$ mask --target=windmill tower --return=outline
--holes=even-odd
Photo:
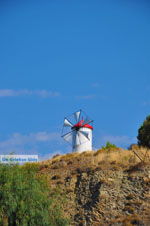
[[[93,127],[91,124],[93,121],[81,110],[79,110],[71,115],[71,116],[65,118],[64,121],[62,135],[62,139],[63,137],[65,141],[69,142],[72,146],[72,151],[75,152],[79,152],[88,151],[92,150],[92,135]]]

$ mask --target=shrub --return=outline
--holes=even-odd
[[[148,116],[147,116],[145,120],[141,126],[138,131],[138,135],[137,137],[138,141],[138,145],[145,147],[150,148],[150,115]]]
[[[28,226],[52,226],[67,225],[67,221],[61,216],[60,207],[59,203],[55,197],[50,195],[50,189],[47,182],[46,178],[38,174],[38,169],[37,165],[31,164],[25,166],[13,165],[4,165],[0,164],[0,225],[6,225],[3,223],[6,222],[10,226],[21,226],[19,225]],[[52,207],[56,204],[56,208]]]
[[[101,147],[103,148],[101,149],[106,149],[117,148],[117,146],[116,145],[109,142],[106,142],[106,145]]]

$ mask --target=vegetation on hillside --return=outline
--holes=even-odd
[[[105,146],[102,146],[102,149],[107,150],[108,149],[117,148],[117,146],[116,145],[111,143],[108,141],[107,141]]]
[[[26,226],[59,226],[67,225],[67,220],[61,216],[61,204],[58,200],[59,193],[54,191],[48,186],[47,179],[45,176],[38,174],[39,168],[38,164],[27,164],[23,166],[15,165],[6,165],[0,164],[0,225],[19,226],[21,225]]]

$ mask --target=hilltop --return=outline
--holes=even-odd
[[[71,219],[70,225],[81,226],[120,225],[150,225],[150,151],[145,149],[140,149],[135,146],[135,150],[124,150],[120,148],[101,149],[97,151],[92,151],[80,153],[71,153],[64,155],[55,155],[52,159],[44,161],[40,163],[40,173],[44,174],[48,176],[50,185],[54,188],[58,186],[61,190],[62,195],[65,195],[66,199],[63,208],[64,215]]]

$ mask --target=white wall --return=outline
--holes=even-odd
[[[73,132],[72,147],[73,150],[71,151],[76,152],[91,151],[92,149],[92,129],[84,127],[82,128],[80,128],[79,131],[74,130]],[[87,133],[88,134],[88,138],[87,138],[81,133],[79,132],[83,132],[82,131]]]

